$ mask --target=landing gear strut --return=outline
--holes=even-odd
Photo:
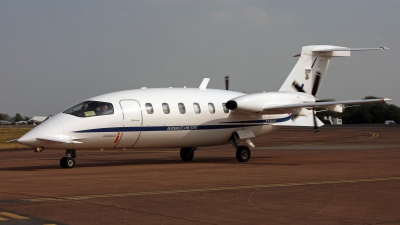
[[[239,162],[246,162],[250,159],[251,153],[250,149],[246,146],[242,145],[243,146],[239,145],[240,142],[238,134],[236,133],[237,132],[233,133],[229,140],[230,143],[235,147],[236,151],[236,157]]]
[[[76,158],[76,151],[72,149],[67,149],[65,153],[65,157],[61,158],[60,162],[60,166],[63,168],[73,168],[75,166],[75,162],[74,158]]]
[[[180,156],[183,161],[190,161],[192,160],[194,156],[194,150],[195,152],[196,148],[181,148],[180,152]]]

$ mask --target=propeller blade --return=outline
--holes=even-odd
[[[229,90],[229,76],[227,76],[229,75],[225,76],[225,86],[226,90]]]
[[[298,92],[302,92],[305,93],[305,92],[301,86],[295,81],[293,81],[292,85]]]
[[[312,110],[313,115],[314,129],[314,133],[319,132],[319,131],[316,120],[315,107],[313,107]]]
[[[312,93],[310,93],[314,96],[316,95],[318,90],[321,79],[321,74],[318,70],[318,72],[316,72],[316,74],[312,90]]]

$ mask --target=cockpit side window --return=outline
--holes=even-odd
[[[95,101],[85,101],[71,108],[64,111],[63,113],[68,114],[79,117],[88,117],[104,115],[109,115],[114,114],[114,111],[113,106],[111,103]]]

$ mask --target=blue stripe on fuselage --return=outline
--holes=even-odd
[[[291,119],[291,115],[290,115],[287,117],[275,119],[258,120],[254,120],[240,121],[224,122],[220,122],[223,123],[258,123],[265,124],[274,123],[278,123],[287,121]]]
[[[77,133],[91,133],[114,132],[137,132],[160,131],[170,131],[193,130],[205,130],[222,129],[237,128],[257,126],[267,125],[271,123],[278,123],[287,121],[291,119],[291,114],[288,117],[276,119],[256,120],[245,121],[221,122],[225,124],[213,125],[195,125],[173,126],[150,126],[128,127],[115,127],[99,128],[83,130],[75,131]],[[236,124],[229,124],[234,123]]]

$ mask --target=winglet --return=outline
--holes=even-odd
[[[205,90],[210,80],[210,78],[204,78],[200,86],[199,85],[199,89],[204,90]]]

